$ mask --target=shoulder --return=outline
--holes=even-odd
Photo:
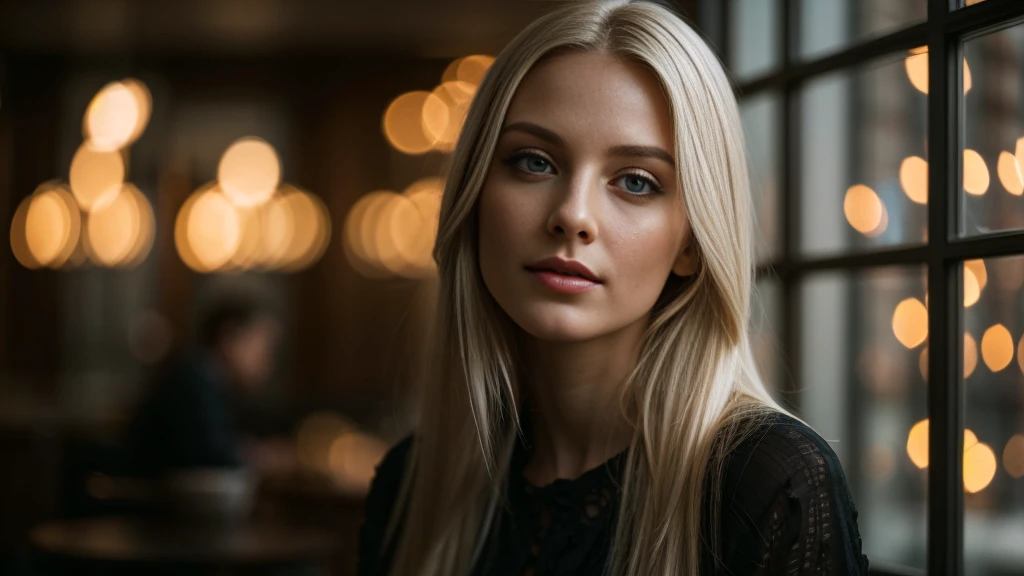
[[[359,576],[368,575],[384,574],[389,563],[390,547],[387,541],[387,530],[406,471],[409,457],[413,446],[413,436],[409,435],[391,448],[378,465],[365,506],[364,521],[360,531],[359,556]]]
[[[807,425],[792,417],[776,412],[757,425],[727,457],[722,475],[722,496],[741,497],[752,492],[765,496],[771,496],[784,488],[793,488],[796,493],[802,493],[821,483],[842,482],[845,486],[845,478],[837,456],[825,440]]]
[[[775,413],[758,424],[726,457],[719,483],[718,532],[726,565],[765,569],[767,573],[774,574],[772,567],[791,566],[794,561],[827,574],[866,574],[867,560],[861,552],[861,540],[857,524],[857,513],[839,459],[826,441],[807,425],[785,414]]]
[[[376,468],[375,474],[368,499],[368,514],[371,501],[381,498],[386,498],[391,502],[396,496],[405,474],[408,461],[413,445],[413,436],[409,435],[390,448]]]

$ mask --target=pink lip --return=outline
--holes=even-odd
[[[564,293],[580,293],[591,289],[601,284],[600,279],[581,263],[576,261],[554,257],[545,259],[525,268],[539,281],[546,286],[556,291]]]

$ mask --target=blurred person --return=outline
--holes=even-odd
[[[173,360],[160,371],[137,411],[130,432],[130,455],[133,470],[141,476],[163,476],[172,472],[193,469],[239,469],[246,467],[261,469],[285,466],[274,445],[245,440],[236,428],[231,399],[236,395],[255,390],[265,384],[273,370],[280,329],[273,314],[256,299],[245,294],[229,294],[219,297],[206,311],[199,324],[197,350],[183,357]]]
[[[373,481],[360,543],[360,575],[515,575],[867,574],[854,505],[837,456],[820,436],[773,401],[753,362],[748,332],[754,268],[750,184],[737,102],[720,63],[697,33],[666,8],[647,2],[579,2],[553,12],[528,27],[498,56],[477,91],[452,159],[434,252],[439,278],[435,350],[425,374],[418,429],[388,453]]]

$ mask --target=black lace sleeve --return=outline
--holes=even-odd
[[[780,415],[762,426],[731,454],[726,464],[723,476],[718,558],[713,574],[758,575],[770,576],[813,575],[858,576],[867,574],[867,559],[862,553],[856,511],[838,458],[826,442],[812,430],[794,419]]]
[[[364,522],[360,530],[359,545],[358,576],[386,576],[388,571],[393,550],[391,544],[385,549],[385,537],[387,528],[404,475],[407,461],[412,445],[412,437],[410,436],[391,448],[377,468],[370,492],[366,500]]]

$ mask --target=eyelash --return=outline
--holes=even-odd
[[[553,162],[547,156],[535,151],[523,150],[515,153],[504,161],[508,166],[523,173],[535,175],[541,173],[534,173],[520,169],[517,165],[521,160],[532,158],[539,158],[545,161],[553,168]],[[642,197],[662,193],[663,189],[656,181],[642,172],[635,170],[630,170],[616,177],[615,180],[619,180],[624,177],[631,176],[638,178],[642,180],[649,185],[651,191],[646,193],[634,193],[627,190],[626,193],[634,197]]]

